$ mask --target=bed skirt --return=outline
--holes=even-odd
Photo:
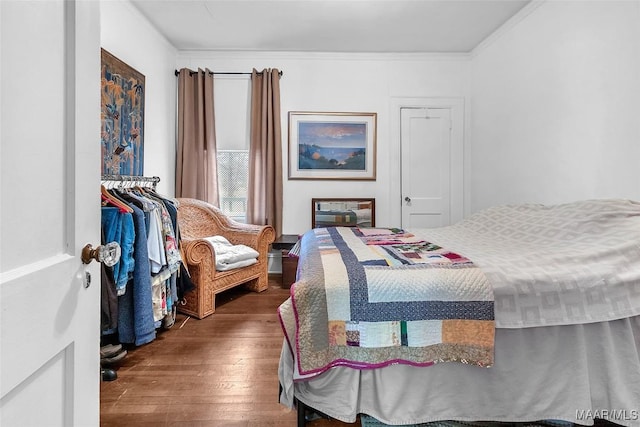
[[[355,422],[358,413],[370,415],[387,424],[414,424],[445,420],[472,421],[527,422],[551,419],[592,426],[594,419],[604,419],[625,426],[640,427],[640,315],[630,318],[590,324],[512,329],[496,329],[495,365],[490,369],[450,362],[422,368],[405,365],[395,365],[373,370],[358,370],[339,366],[310,379],[296,379],[293,357],[284,339],[280,360],[279,377],[282,388],[280,403],[293,408],[294,397],[318,411],[344,422]]]

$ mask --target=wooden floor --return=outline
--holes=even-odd
[[[257,294],[238,287],[217,296],[216,313],[200,321],[180,314],[171,330],[161,332],[155,341],[141,347],[129,349],[127,356],[117,368],[118,379],[101,383],[101,427],[137,426],[242,427],[296,426],[296,412],[284,407],[278,403],[278,382],[277,371],[283,336],[276,312],[277,307],[288,297],[288,290],[280,287],[279,276],[271,277],[269,290]],[[349,424],[334,420],[319,419],[306,423],[310,427],[360,426],[359,422]]]

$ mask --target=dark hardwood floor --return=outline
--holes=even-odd
[[[252,427],[296,426],[296,412],[278,404],[278,363],[283,337],[275,309],[288,297],[288,289],[281,288],[279,275],[270,278],[269,289],[261,293],[254,293],[239,287],[218,295],[215,314],[201,320],[178,314],[175,325],[169,330],[160,332],[156,340],[144,346],[128,349],[128,356],[116,367],[118,377],[115,381],[101,382],[101,427],[137,426]],[[319,419],[306,423],[310,427],[360,426],[359,422],[349,424],[334,420]]]

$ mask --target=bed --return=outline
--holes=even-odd
[[[279,368],[280,402],[287,407],[309,408],[345,422],[354,422],[359,414],[367,414],[386,424],[401,425],[447,420],[463,421],[530,422],[545,420],[590,425],[601,418],[624,426],[640,426],[640,202],[617,199],[613,200],[590,200],[550,206],[531,204],[500,206],[482,211],[450,227],[414,230],[333,227],[310,230],[300,239],[298,273],[289,298],[278,309],[284,336]]]

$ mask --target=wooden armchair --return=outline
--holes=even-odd
[[[196,285],[196,289],[185,295],[186,304],[178,304],[179,311],[201,319],[215,312],[215,294],[244,283],[252,291],[260,292],[268,289],[268,262],[267,257],[269,246],[275,239],[275,232],[272,226],[261,226],[238,223],[225,216],[220,209],[208,203],[196,199],[178,198],[178,221],[181,237],[182,251],[192,280]],[[258,263],[249,266],[225,271],[216,271],[215,253],[213,247],[202,238],[216,235],[224,236],[231,244],[244,244],[258,251]]]

